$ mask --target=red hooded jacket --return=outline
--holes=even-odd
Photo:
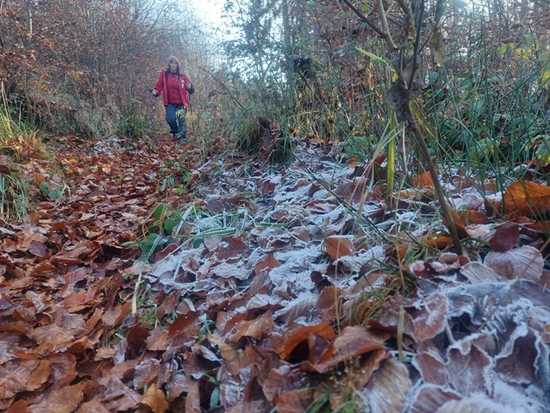
[[[189,93],[188,88],[191,83],[190,79],[184,74],[175,74],[162,70],[159,75],[155,88],[158,94],[162,93],[164,105],[172,104],[179,105],[183,105],[187,110],[189,107]]]

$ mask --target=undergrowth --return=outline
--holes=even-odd
[[[0,110],[0,219],[9,222],[21,221],[29,211],[30,205],[29,185],[19,165],[34,158],[42,158],[46,157],[46,151],[37,131],[26,124],[19,118],[15,117],[4,98]]]

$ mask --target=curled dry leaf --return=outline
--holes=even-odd
[[[545,374],[541,372],[547,370],[541,364],[545,362],[541,355],[541,347],[537,345],[537,338],[533,332],[529,330],[518,329],[506,345],[501,354],[497,356],[495,369],[504,380],[513,383],[525,384],[525,385],[537,382],[537,370],[541,370],[540,374]],[[537,361],[542,363],[538,365]]]
[[[141,401],[142,404],[147,405],[151,409],[153,413],[165,413],[169,406],[169,404],[167,400],[163,391],[157,388],[156,384],[153,383],[147,390],[143,397]]]
[[[326,323],[321,324],[298,327],[287,334],[283,343],[278,350],[279,355],[283,360],[287,360],[289,357],[298,346],[303,343],[307,343],[310,337],[317,336],[329,341],[335,338],[335,333],[332,327]]]
[[[326,252],[333,261],[338,259],[343,256],[347,256],[352,255],[353,251],[353,245],[350,239],[346,237],[334,235],[335,236],[330,236],[325,239],[325,248]]]
[[[370,353],[365,363],[358,369],[357,374],[352,375],[355,388],[361,389],[367,385],[375,371],[379,369],[381,363],[389,357],[389,352],[383,348],[379,350],[375,350]]]
[[[500,252],[490,251],[485,258],[484,264],[496,271],[499,274],[510,279],[515,278],[525,278],[536,281],[542,277],[544,265],[544,259],[540,251],[533,247],[528,245],[504,252]]]
[[[250,337],[255,339],[259,339],[263,337],[271,332],[273,328],[273,317],[271,311],[268,311],[262,315],[254,320],[247,321],[243,321],[239,324],[236,332],[231,337],[231,342],[237,342],[243,337]]]
[[[106,408],[110,411],[123,411],[133,409],[141,402],[141,396],[127,386],[118,378],[112,377],[105,383],[106,390],[101,401],[103,402]]]
[[[516,181],[506,189],[503,199],[505,210],[510,214],[516,216],[531,216],[534,218],[539,218],[550,211],[550,187],[530,181]]]
[[[364,327],[358,326],[349,326],[344,328],[341,335],[337,337],[333,344],[328,348],[322,356],[320,362],[313,365],[312,368],[319,373],[324,373],[335,367],[342,362],[369,352],[380,350],[384,348],[383,342],[368,332]]]
[[[375,372],[367,386],[363,391],[369,403],[370,411],[378,413],[401,413],[405,406],[406,397],[412,385],[407,367],[402,363],[394,359],[388,359],[382,363],[381,367]]]

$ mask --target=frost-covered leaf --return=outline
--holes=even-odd
[[[312,366],[314,370],[320,373],[326,372],[337,365],[342,362],[372,351],[384,349],[383,342],[373,335],[368,332],[364,327],[358,326],[347,326],[335,340],[333,344],[324,353],[319,362]]]
[[[419,371],[424,382],[445,386],[449,380],[449,372],[445,363],[439,355],[433,350],[431,351],[423,351],[417,354],[413,362],[415,366]]]
[[[411,413],[431,413],[436,412],[439,408],[447,403],[447,402],[455,400],[461,400],[462,398],[458,393],[445,387],[432,385],[433,384],[426,384],[417,389],[412,399],[412,406],[410,410]]]
[[[371,413],[401,413],[404,408],[407,395],[412,385],[407,367],[402,363],[393,359],[388,359],[382,363],[381,367],[374,373],[363,393],[366,397],[368,401]]]
[[[446,296],[440,294],[436,294],[431,296],[423,302],[421,302],[421,308],[418,315],[413,319],[414,327],[414,331],[415,339],[420,343],[430,339],[441,333],[445,329],[448,306],[448,301]]]
[[[498,274],[490,267],[479,262],[471,262],[462,267],[460,271],[462,275],[466,277],[472,284],[478,283],[489,282],[502,281],[506,280],[506,278]]]
[[[460,400],[452,400],[447,402],[438,409],[436,413],[515,413],[517,411],[499,403],[493,401],[483,394],[482,393]]]
[[[490,251],[485,258],[484,264],[496,271],[499,274],[509,278],[526,278],[532,280],[539,280],[542,276],[544,264],[544,259],[539,250],[531,246],[522,246],[522,247],[503,252]]]
[[[484,392],[488,391],[488,369],[491,364],[491,358],[474,344],[469,343],[465,346],[461,346],[451,347],[448,352],[448,361],[449,381],[453,388],[463,395],[467,396],[477,392]]]

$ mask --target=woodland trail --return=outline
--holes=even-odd
[[[505,225],[466,222],[463,229],[473,238],[489,240],[492,249],[479,256],[477,245],[461,256],[443,251],[451,242],[439,233],[436,205],[427,187],[412,188],[394,209],[385,208],[382,190],[369,186],[369,172],[360,164],[346,163],[332,150],[313,142],[302,142],[295,150],[296,160],[285,166],[271,167],[261,160],[228,155],[195,165],[193,149],[162,140],[149,147],[140,141],[126,147],[115,141],[85,145],[69,138],[57,156],[72,190],[60,201],[41,202],[29,224],[2,227],[0,322],[0,409],[15,412],[263,412],[306,412],[361,411],[365,405],[373,412],[465,412],[481,406],[488,412],[545,412],[547,407],[550,330],[550,277],[543,260],[544,237],[533,223]],[[484,203],[475,188],[447,184],[455,207],[462,206],[471,214]],[[179,180],[186,183],[186,191],[160,189]],[[37,175],[43,166],[34,164]],[[399,237],[404,232],[414,240]]]
[[[170,140],[161,139],[148,146],[144,140],[125,145],[115,140],[92,142],[69,137],[57,139],[56,161],[34,160],[26,165],[27,173],[33,177],[37,185],[48,181],[53,162],[61,170],[65,181],[69,185],[64,196],[57,201],[41,201],[27,223],[1,227],[0,278],[1,282],[0,309],[0,357],[2,361],[0,387],[0,410],[45,412],[80,411],[94,412],[116,410],[119,406],[100,407],[96,402],[80,404],[110,379],[107,371],[112,369],[112,355],[105,351],[106,346],[119,340],[115,330],[124,319],[129,323],[130,303],[134,280],[125,278],[124,270],[139,256],[139,247],[127,247],[142,237],[143,226],[155,204],[166,198],[159,190],[163,174],[172,174],[170,167],[178,163],[189,148],[176,145]],[[107,386],[113,405],[124,387],[120,381]]]

